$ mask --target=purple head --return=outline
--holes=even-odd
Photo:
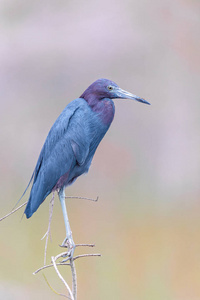
[[[80,97],[80,98],[84,98],[87,101],[89,101],[91,97],[94,98],[94,97],[98,100],[100,100],[104,98],[114,98],[112,94],[110,92],[111,86],[117,88],[118,86],[117,84],[110,80],[106,79],[98,79],[89,86]]]
[[[106,79],[98,79],[89,86],[80,97],[80,98],[84,98],[88,103],[89,105],[93,105],[99,101],[105,98],[110,99],[120,98],[123,99],[130,99],[138,101],[146,104],[150,104],[150,103],[143,99],[126,91],[121,89],[116,83],[110,80]]]

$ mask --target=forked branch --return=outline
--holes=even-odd
[[[47,268],[54,267],[55,270],[58,276],[65,286],[68,292],[69,296],[61,294],[56,292],[56,294],[58,294],[66,297],[69,299],[73,300],[77,300],[77,278],[75,265],[74,261],[80,258],[87,257],[97,256],[101,256],[102,255],[98,253],[96,254],[83,254],[75,256],[70,257],[68,256],[70,252],[67,246],[63,246],[68,250],[55,256],[51,256],[51,264],[46,265],[47,248],[49,236],[51,237],[50,232],[52,217],[53,213],[54,197],[54,192],[50,201],[49,212],[49,220],[47,232],[45,234],[42,239],[46,237],[45,247],[44,258],[44,266],[36,270],[33,274],[35,275],[41,271]],[[72,275],[72,288],[71,290],[69,286],[63,277],[58,269],[58,266],[70,266]],[[16,212],[27,204],[27,202],[26,202],[14,209],[9,213],[0,219],[0,221],[4,220],[5,219],[11,215]],[[94,201],[94,202],[98,201],[98,197],[95,199],[88,198],[84,197],[79,197],[69,196],[65,198],[74,198],[87,200]],[[76,243],[75,248],[80,246],[87,247],[93,247],[96,245],[92,244],[77,244]],[[60,258],[67,258],[65,257],[69,257],[60,262],[56,262]],[[45,280],[48,282],[45,276]],[[51,289],[55,292],[52,288]],[[51,287],[49,284],[48,285]]]

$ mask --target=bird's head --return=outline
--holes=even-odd
[[[90,99],[94,101],[95,99],[97,100],[101,100],[105,98],[116,99],[116,98],[127,99],[136,100],[136,101],[144,103],[150,105],[150,103],[145,100],[122,89],[114,82],[110,80],[106,79],[98,79],[89,86],[80,97],[80,98],[84,98],[86,101],[90,102]]]

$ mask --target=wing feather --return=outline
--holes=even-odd
[[[76,99],[67,106],[58,118],[52,127],[46,139],[34,171],[33,183],[28,203],[25,210],[27,218],[31,217],[40,205],[52,191],[61,176],[67,173],[73,172],[74,167],[78,164],[83,164],[89,152],[90,141],[87,135],[85,123],[88,107],[84,99]],[[73,177],[72,173],[71,177]]]

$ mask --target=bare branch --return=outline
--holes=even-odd
[[[101,254],[81,254],[83,255],[78,255],[73,258],[73,260],[77,260],[76,259],[84,257],[97,256],[101,257]],[[42,270],[48,268],[53,267],[53,264],[48,264],[50,265],[46,265],[41,267],[34,272],[33,271],[33,275],[35,275],[41,271]],[[70,263],[60,262],[58,263],[56,263],[56,265],[63,266],[70,266]],[[58,255],[54,258],[55,260],[55,261],[60,257],[61,257],[66,254],[68,253],[66,252],[64,252]]]
[[[59,293],[52,288],[44,274],[43,275],[48,285],[54,293],[72,300],[77,300],[77,277],[76,272],[75,265],[74,261],[79,258],[85,257],[96,256],[101,256],[101,254],[86,254],[78,255],[74,257],[69,257],[69,251],[65,252],[63,252],[54,257],[54,256],[51,257],[52,261],[52,264],[46,265],[47,248],[49,235],[51,239],[51,223],[52,219],[54,202],[54,198],[55,194],[53,192],[52,199],[50,200],[49,209],[49,220],[47,232],[44,235],[42,239],[46,238],[45,246],[44,261],[44,266],[36,270],[33,274],[34,275],[35,275],[39,272],[47,268],[54,267],[55,270],[58,276],[64,284],[66,287],[69,294],[69,297],[66,295]],[[58,266],[69,266],[71,267],[72,279],[72,291],[69,286],[60,273],[57,267]],[[1,221],[8,217],[19,210],[20,209],[28,203],[28,201],[25,202],[0,219],[0,221]],[[97,201],[98,201],[99,196],[95,199],[83,197],[68,196],[64,198],[73,198],[87,200],[96,202]],[[78,244],[74,246],[77,247],[93,247],[96,245],[92,244]],[[69,258],[60,262],[56,263],[56,260],[62,257],[68,257]],[[69,248],[66,245],[65,248]],[[65,262],[68,261],[67,263]]]
[[[76,243],[75,248],[78,247],[82,247],[80,246],[87,247],[95,247],[95,244],[77,244]],[[68,246],[66,245],[58,245],[63,248],[68,248]],[[45,235],[46,235],[46,234],[45,233]],[[43,238],[44,238],[44,237],[43,236]]]
[[[28,201],[27,201],[15,209],[13,210],[9,213],[1,218],[0,217],[0,221],[1,221],[8,217],[20,209],[28,203]],[[96,199],[84,197],[74,196],[67,196],[64,198],[78,199],[87,200],[97,202],[99,198],[98,195]],[[46,232],[42,239],[46,237],[45,236],[47,235],[47,232]]]
[[[27,204],[28,201],[27,201],[15,209],[11,211],[11,212],[4,216],[5,217],[0,218],[0,222],[1,221],[8,217],[20,209]]]
[[[43,240],[46,236],[45,248],[44,257],[44,267],[46,264],[46,259],[47,249],[49,234],[51,239],[51,234],[50,229],[52,217],[53,212],[54,200],[55,192],[53,192],[52,197],[50,201],[49,208],[49,222],[47,231],[43,237],[42,238]]]
[[[95,254],[86,254],[78,255],[73,258],[74,261],[79,258],[86,257],[97,256],[101,257],[101,254],[99,253]]]
[[[70,264],[72,276],[72,291],[74,298],[74,300],[77,300],[77,278],[76,271],[75,267],[74,260],[72,257],[70,260]]]
[[[60,273],[57,267],[55,260],[55,259],[52,255],[51,259],[54,267],[58,276],[64,284],[66,287],[68,291],[71,298],[71,300],[75,300],[71,290],[66,282]]]
[[[77,247],[82,246],[91,247],[95,247],[95,244],[76,244],[75,246]]]
[[[73,199],[77,199],[86,200],[97,202],[99,198],[99,197],[98,195],[96,199],[84,197],[76,196],[66,196],[65,198]]]
[[[38,269],[34,272],[33,271],[33,275],[35,275],[41,271],[41,270],[55,266],[53,264],[49,264],[49,265],[42,266],[42,267]],[[60,265],[60,266],[64,265],[65,266],[70,266],[70,264],[68,263],[63,263],[59,262],[61,263],[56,263],[56,265]]]

